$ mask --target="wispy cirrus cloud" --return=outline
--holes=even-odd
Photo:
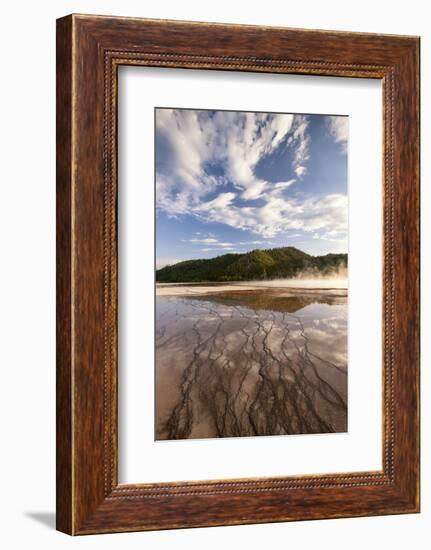
[[[223,247],[221,248],[233,246],[231,245],[234,243],[229,242],[219,241],[218,239],[214,238],[191,238],[189,239],[182,239],[182,243],[183,242],[194,245],[209,245],[215,247]]]
[[[183,242],[188,242],[194,244],[217,244],[219,243],[218,239],[214,238],[192,238],[188,240],[183,240]]]
[[[259,240],[247,241],[239,241],[231,242],[220,240],[214,236],[212,237],[205,237],[200,233],[197,232],[198,237],[194,237],[187,239],[181,239],[181,242],[194,246],[206,246],[206,248],[200,248],[200,251],[205,252],[221,250],[222,251],[228,251],[246,248],[256,247],[262,245],[268,245],[272,244],[272,242]]]
[[[235,251],[238,250],[234,247],[230,246],[222,249],[212,248],[201,248],[200,251],[203,252],[211,252],[218,251],[220,254],[223,253]]]
[[[348,134],[349,128],[349,120],[347,116],[328,116],[327,122],[328,130],[330,134],[334,139],[341,147],[343,152],[347,153]]]

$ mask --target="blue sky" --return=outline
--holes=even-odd
[[[294,246],[311,254],[325,254],[329,252],[347,252],[347,161],[348,117],[323,115],[278,114],[230,111],[190,110],[157,108],[155,115],[156,187],[156,262],[158,267],[187,259],[214,257],[229,252],[241,253],[258,248]]]

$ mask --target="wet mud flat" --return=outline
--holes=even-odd
[[[199,291],[199,285],[194,285],[192,293],[186,285],[172,292],[163,292],[156,296],[156,409],[155,436],[158,440],[347,432],[347,291],[342,289],[312,289],[229,287]]]

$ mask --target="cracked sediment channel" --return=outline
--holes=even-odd
[[[347,428],[347,293],[344,289],[309,290],[220,286],[211,288],[194,285],[173,288],[156,296],[156,440],[345,432]]]

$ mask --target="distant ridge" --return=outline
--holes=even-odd
[[[312,256],[294,247],[284,247],[264,250],[255,250],[241,254],[225,254],[214,258],[183,261],[170,266],[166,266],[156,271],[156,282],[164,283],[185,282],[222,282],[248,280],[265,280],[290,278],[304,274],[311,277],[329,275],[347,267],[348,259],[347,254],[329,254],[322,256]]]

